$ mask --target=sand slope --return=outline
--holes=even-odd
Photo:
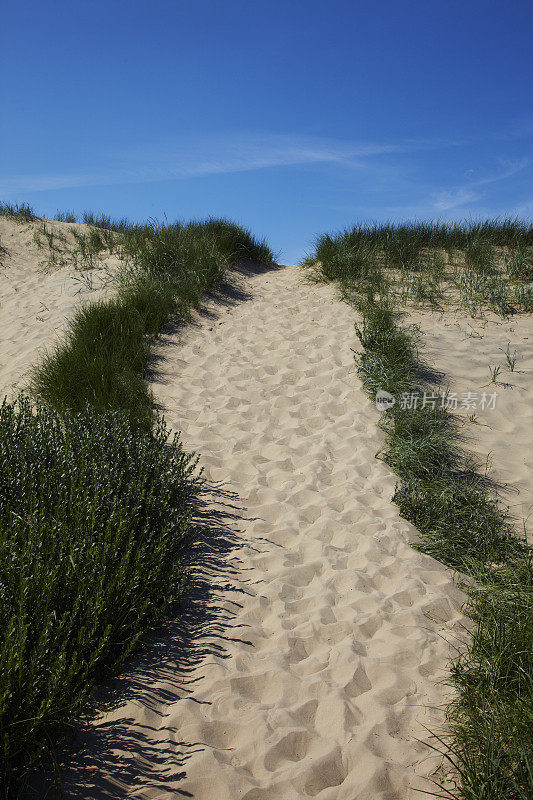
[[[466,423],[462,432],[466,438],[464,447],[473,453],[482,465],[489,456],[489,477],[500,485],[502,501],[515,519],[516,529],[522,531],[525,522],[527,531],[531,532],[533,521],[533,489],[531,478],[533,471],[532,435],[533,425],[533,329],[530,315],[516,315],[505,320],[487,311],[484,319],[474,319],[459,310],[441,313],[428,311],[411,313],[408,318],[419,325],[422,332],[422,357],[445,374],[445,383],[459,398],[457,414],[462,416]],[[506,357],[506,350],[517,355],[514,371],[510,371]],[[475,407],[467,408],[462,407],[464,393],[471,393]],[[489,367],[502,367],[496,382],[492,384]],[[494,408],[489,401],[483,409],[483,393],[489,396],[495,393]],[[469,424],[468,417],[475,413],[476,421]]]
[[[66,760],[65,787],[68,798],[195,798],[199,800],[283,800],[312,797],[329,800],[397,800],[420,796],[413,788],[432,788],[427,780],[439,762],[421,741],[430,738],[423,726],[439,727],[446,690],[442,684],[451,651],[446,641],[461,624],[460,606],[464,599],[444,566],[416,552],[407,544],[414,532],[390,502],[396,478],[374,457],[382,439],[376,425],[379,416],[356,378],[351,347],[356,345],[353,310],[335,299],[333,287],[304,284],[299,268],[287,267],[253,273],[180,334],[169,332],[160,345],[152,388],[172,427],[182,430],[185,447],[199,450],[207,481],[199,520],[202,530],[192,593],[176,618],[118,682],[111,709],[86,725]]]
[[[107,295],[108,270],[116,269],[117,259],[108,255],[101,259],[97,268],[85,270],[81,261],[77,270],[67,263],[68,253],[64,252],[65,264],[52,268],[47,265],[49,253],[46,247],[39,248],[33,238],[42,221],[21,223],[9,218],[0,216],[0,244],[3,249],[0,253],[0,396],[13,396],[25,386],[28,370],[37,363],[41,349],[53,345],[65,327],[78,303]],[[48,228],[68,237],[72,228],[86,230],[87,226],[44,220]]]

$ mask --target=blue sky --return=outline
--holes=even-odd
[[[295,262],[310,248],[314,234],[366,220],[443,219],[501,215],[533,216],[532,4],[530,0],[499,2],[488,0],[351,0],[276,0],[116,1],[82,3],[29,1],[4,7],[0,43],[2,77],[0,121],[0,198],[28,202],[46,216],[60,209],[91,210],[134,219],[228,216],[265,235],[284,261]]]

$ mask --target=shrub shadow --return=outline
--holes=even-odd
[[[101,684],[93,694],[87,712],[73,727],[72,738],[55,753],[56,764],[48,763],[32,778],[19,800],[65,797],[74,800],[117,800],[129,797],[133,787],[148,789],[156,782],[159,796],[192,797],[191,793],[176,788],[176,783],[186,776],[186,762],[192,755],[208,746],[203,741],[184,741],[179,730],[166,720],[172,713],[172,705],[183,699],[208,706],[210,702],[192,696],[202,678],[195,675],[198,666],[211,656],[221,659],[229,658],[225,644],[238,641],[245,647],[253,646],[247,635],[246,625],[236,624],[234,619],[242,605],[239,598],[249,593],[248,569],[236,551],[245,545],[251,547],[238,530],[242,509],[238,496],[223,484],[202,481],[193,502],[194,510],[193,532],[184,544],[184,564],[189,576],[189,585],[182,599],[164,624],[144,638],[142,648],[128,660],[122,674]]]

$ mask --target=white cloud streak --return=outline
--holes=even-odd
[[[413,140],[395,144],[339,141],[310,137],[268,134],[239,133],[209,137],[176,145],[168,144],[129,149],[107,154],[105,158],[106,167],[61,173],[14,175],[0,178],[0,191],[3,195],[17,193],[103,185],[140,183],[241,172],[286,166],[320,164],[339,164],[351,169],[364,169],[370,158],[390,154],[411,152],[443,146],[447,143]],[[446,146],[453,146],[456,142],[449,142]]]
[[[475,202],[483,198],[483,193],[476,190],[480,188],[509,178],[528,168],[531,164],[531,160],[527,157],[516,162],[502,162],[505,170],[475,181],[471,181],[467,184],[452,190],[442,191],[434,195],[433,206],[437,211],[445,212],[472,202]]]

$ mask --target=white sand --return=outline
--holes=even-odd
[[[6,250],[0,254],[0,398],[6,394],[11,398],[26,385],[28,370],[37,363],[41,351],[52,346],[63,331],[75,308],[81,302],[107,296],[108,270],[116,269],[117,259],[109,255],[100,261],[98,267],[90,270],[75,269],[70,263],[52,269],[47,267],[48,249],[38,247],[33,238],[40,225],[40,221],[20,223],[12,219],[0,216],[0,245]],[[71,229],[87,230],[87,226],[45,220],[48,229],[63,233],[68,239],[61,257],[68,261],[67,245],[73,246]]]
[[[67,798],[194,798],[201,800],[289,800],[313,796],[325,800],[401,800],[420,796],[414,788],[434,789],[428,781],[440,761],[426,745],[429,727],[441,733],[442,707],[449,690],[442,684],[450,658],[449,640],[460,630],[463,597],[446,568],[408,546],[415,533],[390,502],[396,477],[374,456],[383,439],[376,425],[379,416],[356,377],[351,347],[357,346],[352,309],[335,299],[333,287],[304,284],[299,268],[289,267],[246,276],[241,285],[252,296],[209,305],[209,312],[178,335],[170,332],[159,347],[158,377],[151,386],[171,426],[182,431],[185,448],[198,450],[208,483],[203,523],[204,551],[197,556],[195,588],[180,613],[150,649],[136,657],[118,683],[114,707],[83,727],[64,774]]]

